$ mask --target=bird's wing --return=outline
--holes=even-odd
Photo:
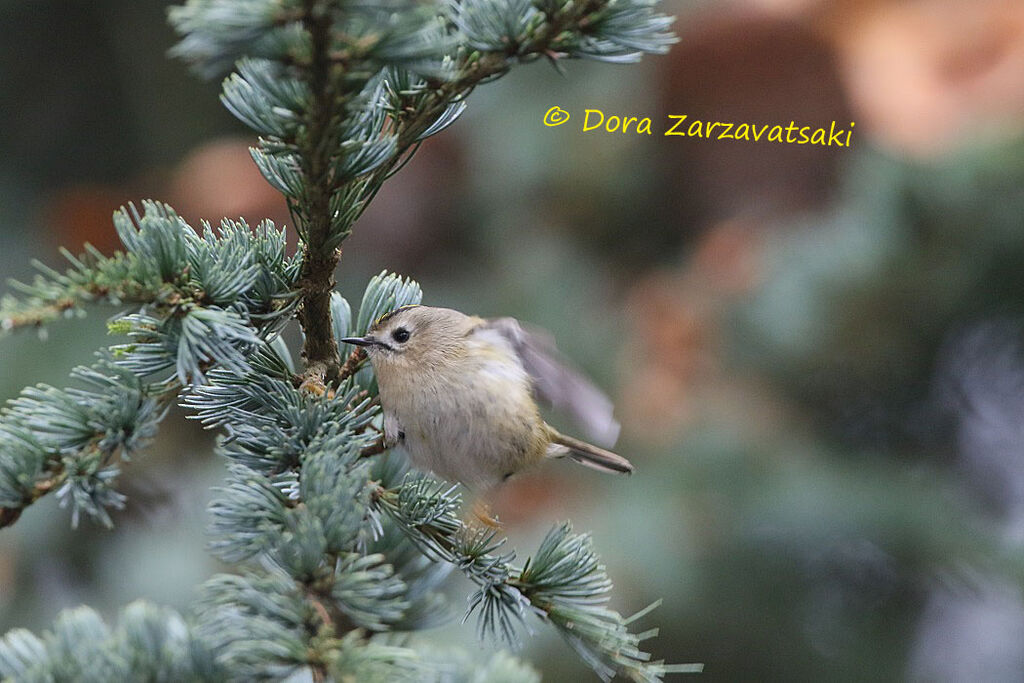
[[[619,424],[613,417],[613,405],[606,395],[578,372],[574,370],[557,350],[550,335],[538,329],[527,329],[514,318],[508,317],[484,321],[483,325],[504,337],[518,355],[524,368],[533,380],[534,392],[538,400],[566,413],[578,423],[588,439],[599,445],[610,447],[614,445],[619,433]]]

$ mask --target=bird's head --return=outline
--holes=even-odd
[[[340,340],[346,343],[364,347],[378,373],[381,368],[413,369],[430,367],[458,355],[465,346],[465,338],[477,320],[452,309],[414,305],[402,307],[383,315],[374,323],[363,337],[351,337]]]

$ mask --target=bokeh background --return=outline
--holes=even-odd
[[[673,0],[680,41],[669,54],[629,66],[569,62],[566,78],[540,63],[476,91],[464,119],[428,144],[379,196],[346,245],[338,277],[342,292],[356,302],[368,277],[386,267],[419,279],[428,302],[486,315],[514,315],[552,330],[562,348],[613,395],[624,427],[619,449],[639,466],[636,476],[620,480],[558,462],[507,487],[496,507],[523,559],[552,522],[568,518],[593,535],[616,583],[615,607],[628,613],[662,597],[665,604],[644,622],[662,629],[649,648],[671,662],[705,662],[707,680],[831,680],[1024,681],[1024,33],[1021,0]],[[110,212],[123,203],[151,197],[167,201],[192,221],[239,216],[288,223],[282,200],[260,178],[245,151],[252,138],[217,102],[219,84],[200,82],[164,55],[174,40],[157,0],[36,0],[0,3],[0,275],[28,279],[33,257],[55,265],[58,246],[115,248]],[[197,584],[220,568],[204,550],[205,505],[222,472],[209,435],[178,413],[166,421],[152,453],[127,466],[122,485],[131,500],[111,532],[86,523],[76,533],[51,498],[34,505],[13,529],[0,532],[0,628],[44,628],[62,608],[88,603],[108,614],[137,597],[184,607]],[[582,132],[577,121],[555,129],[540,122],[555,104],[581,119],[584,108],[654,119],[657,134],[667,113],[692,119],[856,127],[849,149]],[[56,384],[107,340],[104,321],[117,311],[95,309],[84,319],[0,339],[0,399],[38,381]],[[590,680],[568,648],[542,627],[523,653],[551,680]],[[454,626],[427,637],[474,644],[473,628]]]

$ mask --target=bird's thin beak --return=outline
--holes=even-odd
[[[353,337],[343,338],[340,340],[344,343],[365,347],[374,345],[376,341],[373,337],[367,336],[365,337]]]

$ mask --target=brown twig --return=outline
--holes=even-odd
[[[31,492],[23,501],[21,505],[16,507],[0,507],[0,529],[14,524],[18,520],[25,509],[30,505],[62,483],[66,477],[63,467],[60,463],[54,469],[51,477],[36,483]]]
[[[327,246],[332,232],[330,202],[336,185],[331,170],[331,156],[335,147],[332,129],[337,103],[337,94],[331,79],[330,46],[331,17],[312,0],[305,0],[303,21],[311,39],[310,87],[312,102],[299,156],[306,182],[304,195],[297,203],[306,242],[299,282],[302,293],[302,300],[298,315],[305,337],[302,354],[306,364],[305,376],[332,384],[336,379],[340,364],[338,348],[331,327],[330,295],[335,285],[334,272],[341,254],[340,249]]]
[[[0,528],[9,526],[15,523],[20,517],[24,509],[25,508],[8,508],[0,508]]]
[[[338,376],[338,382],[342,382],[353,375],[358,371],[359,367],[367,357],[366,350],[360,346],[352,352],[341,367]]]

